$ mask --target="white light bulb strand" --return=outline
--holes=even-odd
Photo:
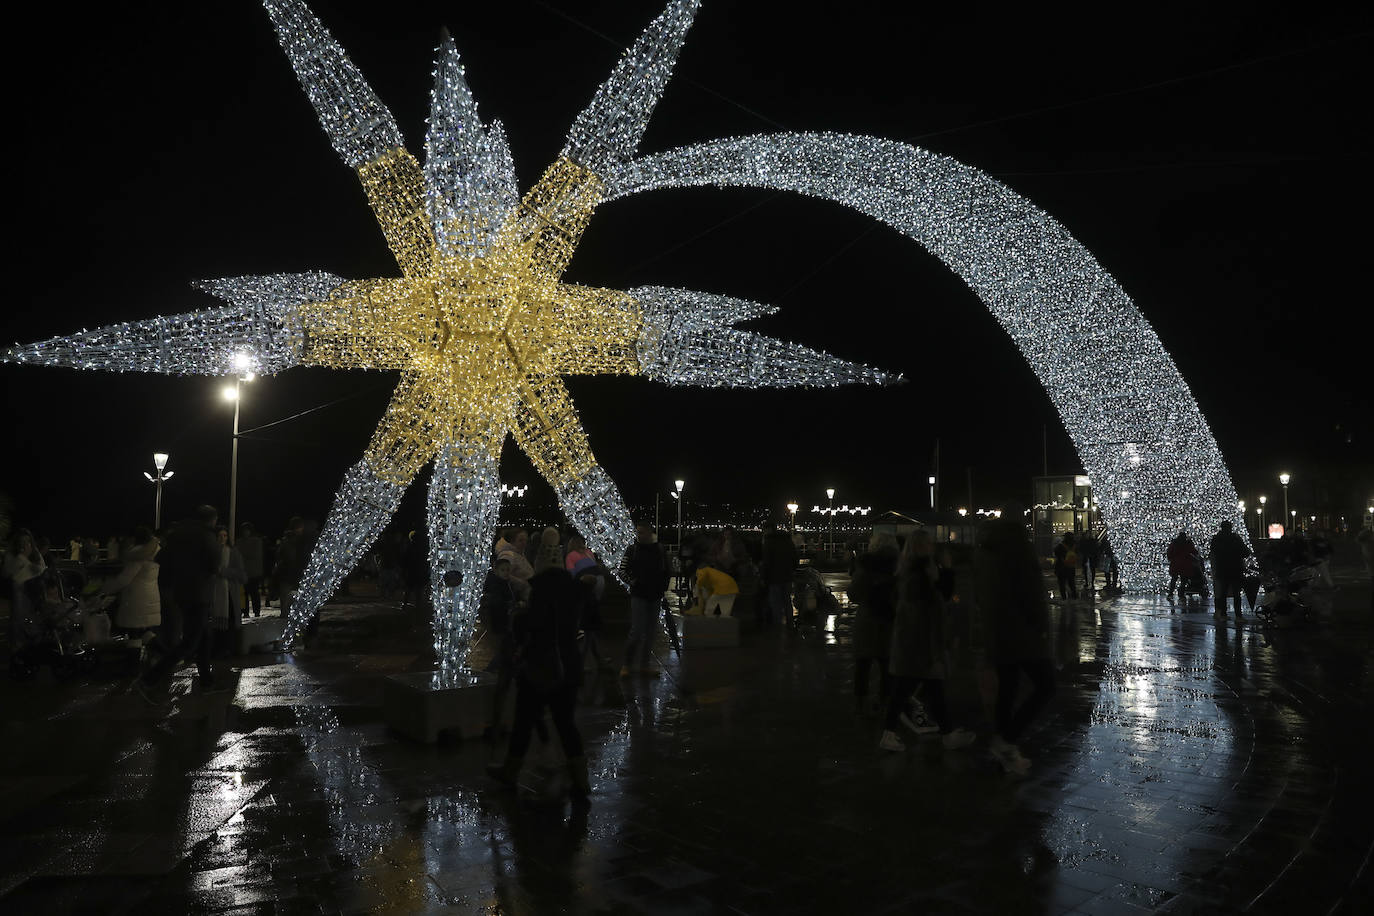
[[[594,466],[588,472],[556,490],[559,503],[572,526],[582,534],[592,552],[598,556],[605,568],[617,578],[621,579],[620,567],[629,548],[636,538],[633,519],[613,481],[601,466]]]
[[[1181,526],[1205,537],[1224,519],[1239,522],[1234,488],[1215,441],[1191,393],[1156,334],[1117,283],[1059,223],[996,180],[955,160],[893,141],[837,134],[793,133],[724,140],[683,148],[632,162],[608,175],[606,200],[642,191],[705,185],[788,190],[844,204],[888,224],[923,245],[966,281],[1007,331],[1053,399],[1099,495],[1099,505],[1121,564],[1123,583],[1133,590],[1154,590],[1168,583],[1162,549]]]

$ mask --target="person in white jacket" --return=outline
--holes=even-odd
[[[161,620],[161,606],[158,581],[160,565],[155,560],[161,544],[148,528],[140,526],[135,530],[132,547],[125,553],[125,563],[119,575],[101,584],[101,592],[109,594],[119,593],[119,601],[114,626],[121,629],[142,632],[159,627]]]

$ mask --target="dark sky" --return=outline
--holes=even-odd
[[[1299,483],[1338,468],[1374,483],[1367,284],[1373,15],[1366,6],[1302,4],[1260,16],[1252,5],[1136,7],[1105,20],[1099,10],[1035,7],[997,14],[978,4],[827,3],[823,14],[780,0],[706,2],[641,150],[777,129],[841,130],[907,140],[990,172],[1061,221],[1121,283],[1164,340],[1210,421],[1242,494],[1277,490],[1271,476],[1288,469]],[[597,455],[634,504],[681,475],[703,501],[810,505],[835,485],[843,502],[921,508],[934,440],[940,439],[950,504],[960,504],[970,468],[978,505],[1024,496],[1042,461],[1042,428],[1052,473],[1080,469],[1050,401],[983,305],[929,255],[895,233],[831,204],[761,192],[700,190],[643,195],[599,210],[567,278],[621,289],[652,282],[733,294],[781,305],[758,329],[908,375],[903,388],[773,392],[672,390],[630,378],[570,382]],[[7,74],[20,127],[11,137],[11,286],[3,336],[16,342],[215,304],[187,286],[194,278],[319,269],[357,278],[397,273],[353,175],[331,151],[258,5],[246,0],[100,7],[75,20],[61,4],[21,6],[11,30],[47,64]],[[158,448],[173,454],[166,510],[173,518],[200,501],[227,503],[231,416],[214,381],[3,366],[10,444],[1,473],[19,522],[64,537],[78,526],[104,532],[151,520],[152,491],[140,475]],[[568,124],[661,4],[644,2],[320,2],[312,4],[396,115],[413,151],[420,152],[439,27],[452,30],[484,118],[505,121],[523,188],[559,153]],[[343,471],[357,460],[388,397],[390,377],[380,374],[296,370],[249,386],[242,423],[247,429],[343,398],[342,402],[242,442],[239,515],[274,531],[293,512],[322,517]],[[534,482],[528,463],[508,444],[503,476],[511,483]]]

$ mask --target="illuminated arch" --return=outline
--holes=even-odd
[[[829,133],[791,133],[720,140],[635,160],[611,175],[607,199],[664,188],[710,185],[792,191],[844,204],[890,225],[934,254],[971,287],[1009,334],[1054,402],[1087,471],[1121,565],[1123,586],[1134,591],[1163,589],[1168,578],[1161,559],[1166,542],[1183,527],[1200,540],[1226,518],[1245,533],[1235,490],[1215,440],[1191,392],[1155,332],[1114,279],[1060,223],[998,181],[955,160],[894,141]],[[1081,397],[1085,384],[1093,397]]]

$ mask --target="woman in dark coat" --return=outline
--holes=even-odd
[[[581,675],[581,659],[576,639],[584,599],[577,585],[566,571],[556,529],[549,528],[542,534],[531,579],[528,606],[513,616],[510,627],[516,644],[515,655],[517,693],[515,716],[505,763],[488,765],[489,775],[508,786],[514,788],[534,729],[545,708],[549,709],[566,758],[574,801],[585,803],[590,795],[589,776],[581,737],[573,717]]]
[[[886,750],[900,751],[905,747],[896,733],[902,712],[918,686],[922,688],[926,708],[937,724],[945,747],[952,750],[965,747],[975,739],[973,732],[953,728],[945,703],[944,682],[948,674],[948,628],[946,620],[946,606],[939,589],[939,573],[933,560],[933,540],[928,532],[919,529],[909,536],[896,565],[897,596],[891,638],[888,667],[892,677],[892,691],[887,707],[885,727],[879,746]]]
[[[1025,773],[1031,765],[1015,744],[1026,727],[1053,695],[1055,690],[1047,594],[1039,562],[1018,514],[1009,512],[1006,517],[987,522],[975,559],[975,600],[990,640],[989,653],[997,672],[996,733],[989,744],[993,755],[1007,772]],[[1031,695],[1019,708],[1015,708],[1022,672],[1028,676],[1034,690]]]
[[[850,599],[858,604],[852,631],[855,662],[854,688],[857,713],[864,714],[866,710],[871,666],[876,662],[880,673],[880,702],[886,703],[890,693],[888,666],[888,654],[891,641],[896,594],[897,541],[890,533],[874,533],[870,539],[867,551],[859,557],[849,590]]]

